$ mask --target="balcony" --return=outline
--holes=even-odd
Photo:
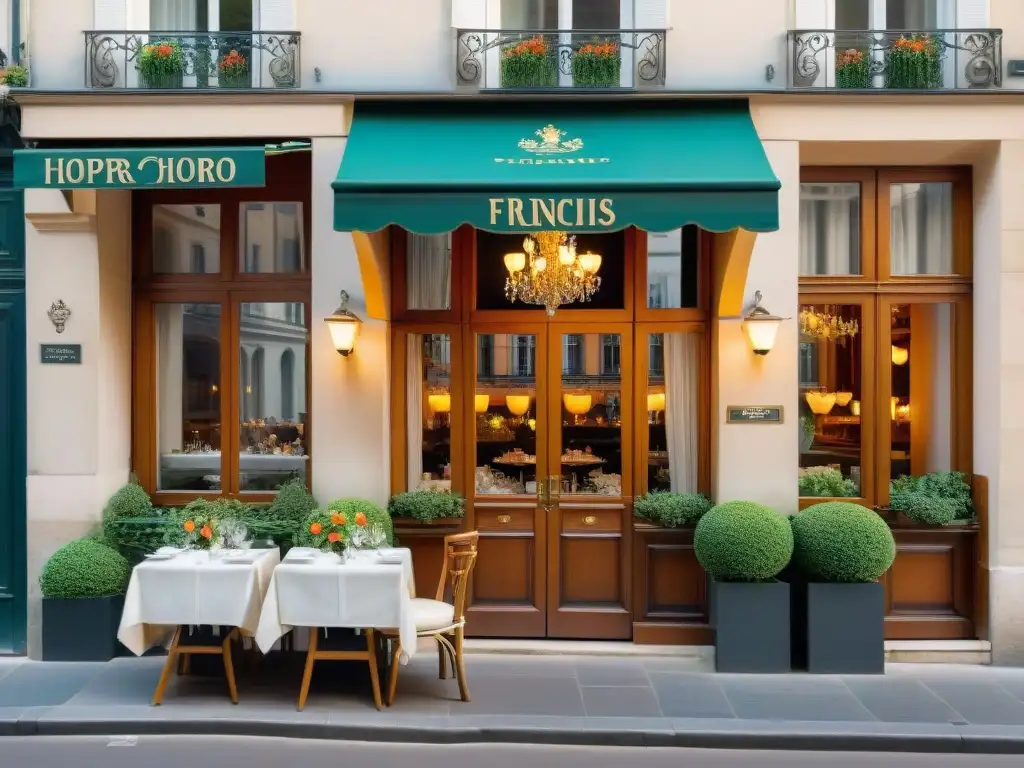
[[[916,91],[938,91],[1000,88],[1002,83],[1002,29],[934,29],[917,31],[889,31],[795,30],[789,33],[790,57],[789,86],[794,89],[834,89]]]
[[[456,50],[456,85],[461,89],[537,90],[570,88],[583,89],[657,89],[665,86],[665,30],[481,30],[459,29]]]
[[[101,31],[85,31],[85,87],[92,89],[139,89],[170,90],[193,89],[247,89],[298,88],[300,84],[300,32]]]

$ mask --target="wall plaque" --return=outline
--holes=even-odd
[[[779,405],[771,406],[727,406],[727,423],[750,423],[779,424],[783,423],[784,407]]]
[[[82,344],[48,344],[44,343],[40,345],[42,364],[81,364],[82,360]]]

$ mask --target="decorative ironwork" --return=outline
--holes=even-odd
[[[85,85],[90,88],[152,88],[139,71],[139,58],[147,46],[160,44],[180,46],[183,61],[181,73],[162,78],[162,87],[174,89],[185,88],[297,88],[300,84],[300,33],[294,31],[272,32],[267,31],[219,32],[172,31],[93,31],[85,31]],[[245,63],[241,74],[237,67],[228,74],[221,71],[221,60],[232,53],[240,54]]]
[[[47,314],[58,334],[64,333],[66,323],[70,318],[72,314],[70,308],[66,305],[64,301],[59,299],[51,304]]]
[[[666,71],[665,52],[665,30],[478,30],[460,29],[457,36],[456,57],[456,82],[459,87],[521,89],[562,87],[647,89],[664,87]],[[509,66],[520,52],[529,55],[528,67]]]
[[[798,89],[817,88],[913,90],[991,89],[1002,86],[1002,29],[933,29],[892,31],[790,30],[790,87]]]

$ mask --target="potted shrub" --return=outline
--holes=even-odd
[[[503,48],[500,54],[500,86],[505,88],[555,87],[558,83],[558,69],[554,51],[543,36],[538,35],[529,39],[520,41]]]
[[[858,489],[853,481],[844,477],[841,471],[833,467],[822,466],[803,468],[799,469],[799,496],[804,497],[835,498],[854,497],[858,495]]]
[[[112,495],[103,511],[102,528],[104,542],[119,552],[133,565],[141,561],[145,555],[158,549],[163,543],[167,518],[161,510],[154,509],[149,496],[134,477]]]
[[[691,493],[679,493],[663,491],[654,491],[634,501],[634,516],[666,528],[676,528],[697,523],[712,507],[711,503],[703,494]]]
[[[837,88],[867,89],[871,87],[871,79],[870,62],[864,52],[856,49],[848,49],[837,54],[835,65],[835,79]]]
[[[174,40],[167,40],[144,45],[138,59],[137,66],[141,87],[152,89],[178,89],[183,87],[183,81],[185,65],[184,53],[179,42]]]
[[[9,87],[28,87],[29,83],[29,73],[26,67],[14,64],[0,70],[0,83]]]
[[[248,59],[238,51],[233,49],[218,60],[218,74],[220,88],[247,88],[251,87],[251,82]]]
[[[892,533],[884,520],[870,509],[848,502],[827,502],[809,507],[792,518],[794,545],[793,562],[800,575],[793,583],[794,600],[793,631],[795,661],[812,673],[841,674],[878,674],[884,672],[884,586],[877,581],[889,568],[895,559],[896,549]]]
[[[458,494],[443,490],[416,490],[395,495],[388,501],[388,512],[392,519],[401,518],[424,524],[451,523],[465,516],[464,499]]]
[[[893,42],[885,54],[885,87],[895,89],[937,89],[942,87],[942,47],[938,39],[926,34],[903,36]]]
[[[43,659],[47,661],[109,661],[118,655],[117,633],[124,602],[124,597],[131,571],[127,560],[113,549],[91,538],[84,538],[70,542],[55,552],[46,564],[41,574]]]
[[[574,86],[579,87],[597,87],[604,88],[620,86],[621,56],[618,42],[607,41],[587,43],[575,51],[571,64]]]
[[[694,553],[709,577],[709,608],[711,624],[715,632],[716,670],[726,672],[786,672],[790,670],[790,600],[789,587],[775,578],[789,562],[793,552],[793,533],[786,518],[767,507],[747,501],[735,501],[717,505],[705,514],[697,524],[694,536]]]
[[[971,488],[963,472],[937,472],[915,478],[904,476],[890,483],[890,511],[902,515],[919,524],[930,526],[948,525],[960,521],[971,521],[975,515],[971,495]]]

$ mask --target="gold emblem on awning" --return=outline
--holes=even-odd
[[[562,141],[562,137],[566,135],[565,131],[560,130],[551,124],[534,132],[541,139],[522,139],[518,142],[518,146],[525,151],[536,154],[562,154],[575,152],[583,148],[583,141],[579,138]]]

